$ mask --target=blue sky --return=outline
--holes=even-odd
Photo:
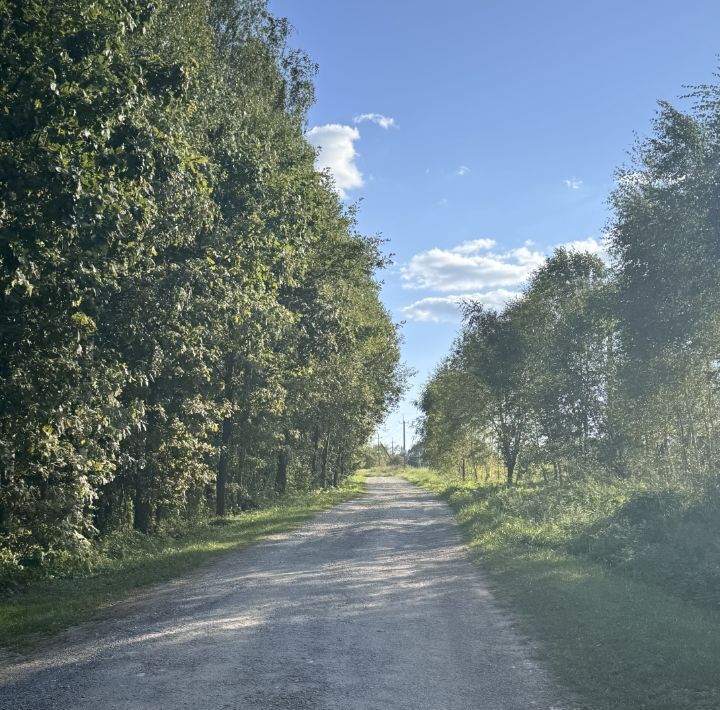
[[[708,0],[608,0],[589,2],[518,0],[271,0],[272,11],[289,19],[295,29],[292,44],[303,49],[319,64],[315,104],[309,116],[309,139],[320,148],[319,165],[331,168],[347,202],[360,201],[359,228],[366,234],[382,234],[396,263],[384,276],[383,299],[396,321],[404,321],[404,360],[418,371],[405,402],[382,429],[383,441],[400,440],[402,415],[411,422],[418,414],[411,404],[436,363],[447,353],[459,324],[455,301],[468,294],[495,306],[520,288],[529,271],[556,245],[574,243],[597,250],[610,215],[606,203],[616,168],[626,162],[635,137],[649,134],[658,98],[683,106],[684,86],[712,82],[720,51],[720,2]]]

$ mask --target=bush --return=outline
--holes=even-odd
[[[566,482],[529,481],[514,487],[500,485],[480,486],[444,476],[437,489],[458,511],[459,518],[474,540],[485,549],[535,549],[554,550],[589,559],[617,572],[650,583],[697,605],[720,609],[720,497],[718,479],[712,479],[703,489],[665,486],[661,484],[611,478]]]

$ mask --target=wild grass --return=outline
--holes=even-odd
[[[562,684],[577,696],[579,707],[595,710],[717,710],[720,706],[720,603],[717,579],[720,504],[714,483],[701,492],[672,490],[624,481],[577,485],[529,484],[510,489],[500,486],[482,488],[420,469],[397,472],[450,502],[481,564],[489,573],[498,599],[511,605],[528,634],[541,642],[546,662]]]
[[[360,473],[367,477],[378,477],[399,475],[397,473],[403,470],[401,466],[391,465],[386,465],[365,469],[361,469]]]
[[[150,536],[130,532],[112,536],[101,543],[92,568],[84,571],[75,570],[71,575],[36,581],[14,592],[9,592],[0,597],[0,647],[17,651],[26,649],[39,640],[101,613],[114,603],[129,596],[138,589],[180,576],[228,552],[246,547],[266,535],[291,530],[321,511],[359,495],[364,489],[364,476],[356,475],[347,479],[341,487],[285,497],[270,507],[223,518],[214,518],[187,528]]]

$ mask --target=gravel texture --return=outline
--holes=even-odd
[[[35,655],[0,669],[0,708],[18,710],[55,708],[105,710],[175,709],[298,710],[332,709],[347,710],[504,710],[561,709],[560,694],[533,658],[533,647],[514,629],[511,616],[494,601],[478,568],[470,560],[448,506],[399,478],[368,478],[368,494],[324,513],[297,531],[268,538],[245,551],[234,553],[188,577],[152,589],[115,609],[113,619],[89,622],[68,631]]]

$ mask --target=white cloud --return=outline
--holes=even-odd
[[[579,190],[583,184],[583,180],[578,179],[573,177],[574,178],[566,179],[563,181],[567,188],[573,190]]]
[[[570,251],[584,251],[605,258],[607,257],[607,247],[604,242],[593,237],[588,237],[584,239],[567,242],[558,246],[566,249]]]
[[[495,240],[486,238],[471,240],[449,249],[434,248],[414,255],[407,264],[400,269],[403,286],[408,289],[424,289],[444,295],[431,295],[402,308],[403,315],[410,320],[432,322],[456,322],[459,318],[458,305],[465,300],[479,301],[490,307],[501,308],[514,297],[536,269],[542,265],[551,251],[560,247],[573,251],[586,251],[608,259],[604,240],[588,237],[542,249],[529,247],[534,246],[531,240],[526,241],[525,246],[497,252]]]
[[[457,169],[455,174],[462,177],[470,173],[471,171],[469,167],[464,165],[460,165]]]
[[[311,128],[307,133],[307,139],[318,151],[316,162],[316,169],[321,170],[329,169],[335,181],[336,186],[341,196],[345,197],[348,190],[361,187],[363,183],[363,177],[355,162],[357,155],[354,144],[360,137],[359,131],[355,127],[339,124],[327,124]]]
[[[532,250],[525,246],[502,252],[489,251],[496,245],[493,239],[477,239],[460,245],[451,249],[434,248],[414,255],[402,270],[402,277],[404,288],[417,289],[428,289],[441,292],[478,291],[507,286],[516,286],[527,280],[531,273],[545,261],[545,254],[540,251]]]
[[[364,122],[372,122],[386,130],[393,127],[397,127],[395,119],[379,113],[365,113],[354,117],[353,122],[357,124]]]
[[[452,253],[467,254],[471,254],[490,249],[496,245],[496,241],[492,239],[481,238],[479,239],[467,241],[458,246],[451,249]]]
[[[492,291],[435,297],[429,297],[421,299],[401,309],[402,314],[409,320],[421,322],[458,322],[461,317],[461,305],[467,301],[480,302],[484,305],[492,308],[501,309],[506,303],[520,295],[516,292],[505,289],[497,289]]]

